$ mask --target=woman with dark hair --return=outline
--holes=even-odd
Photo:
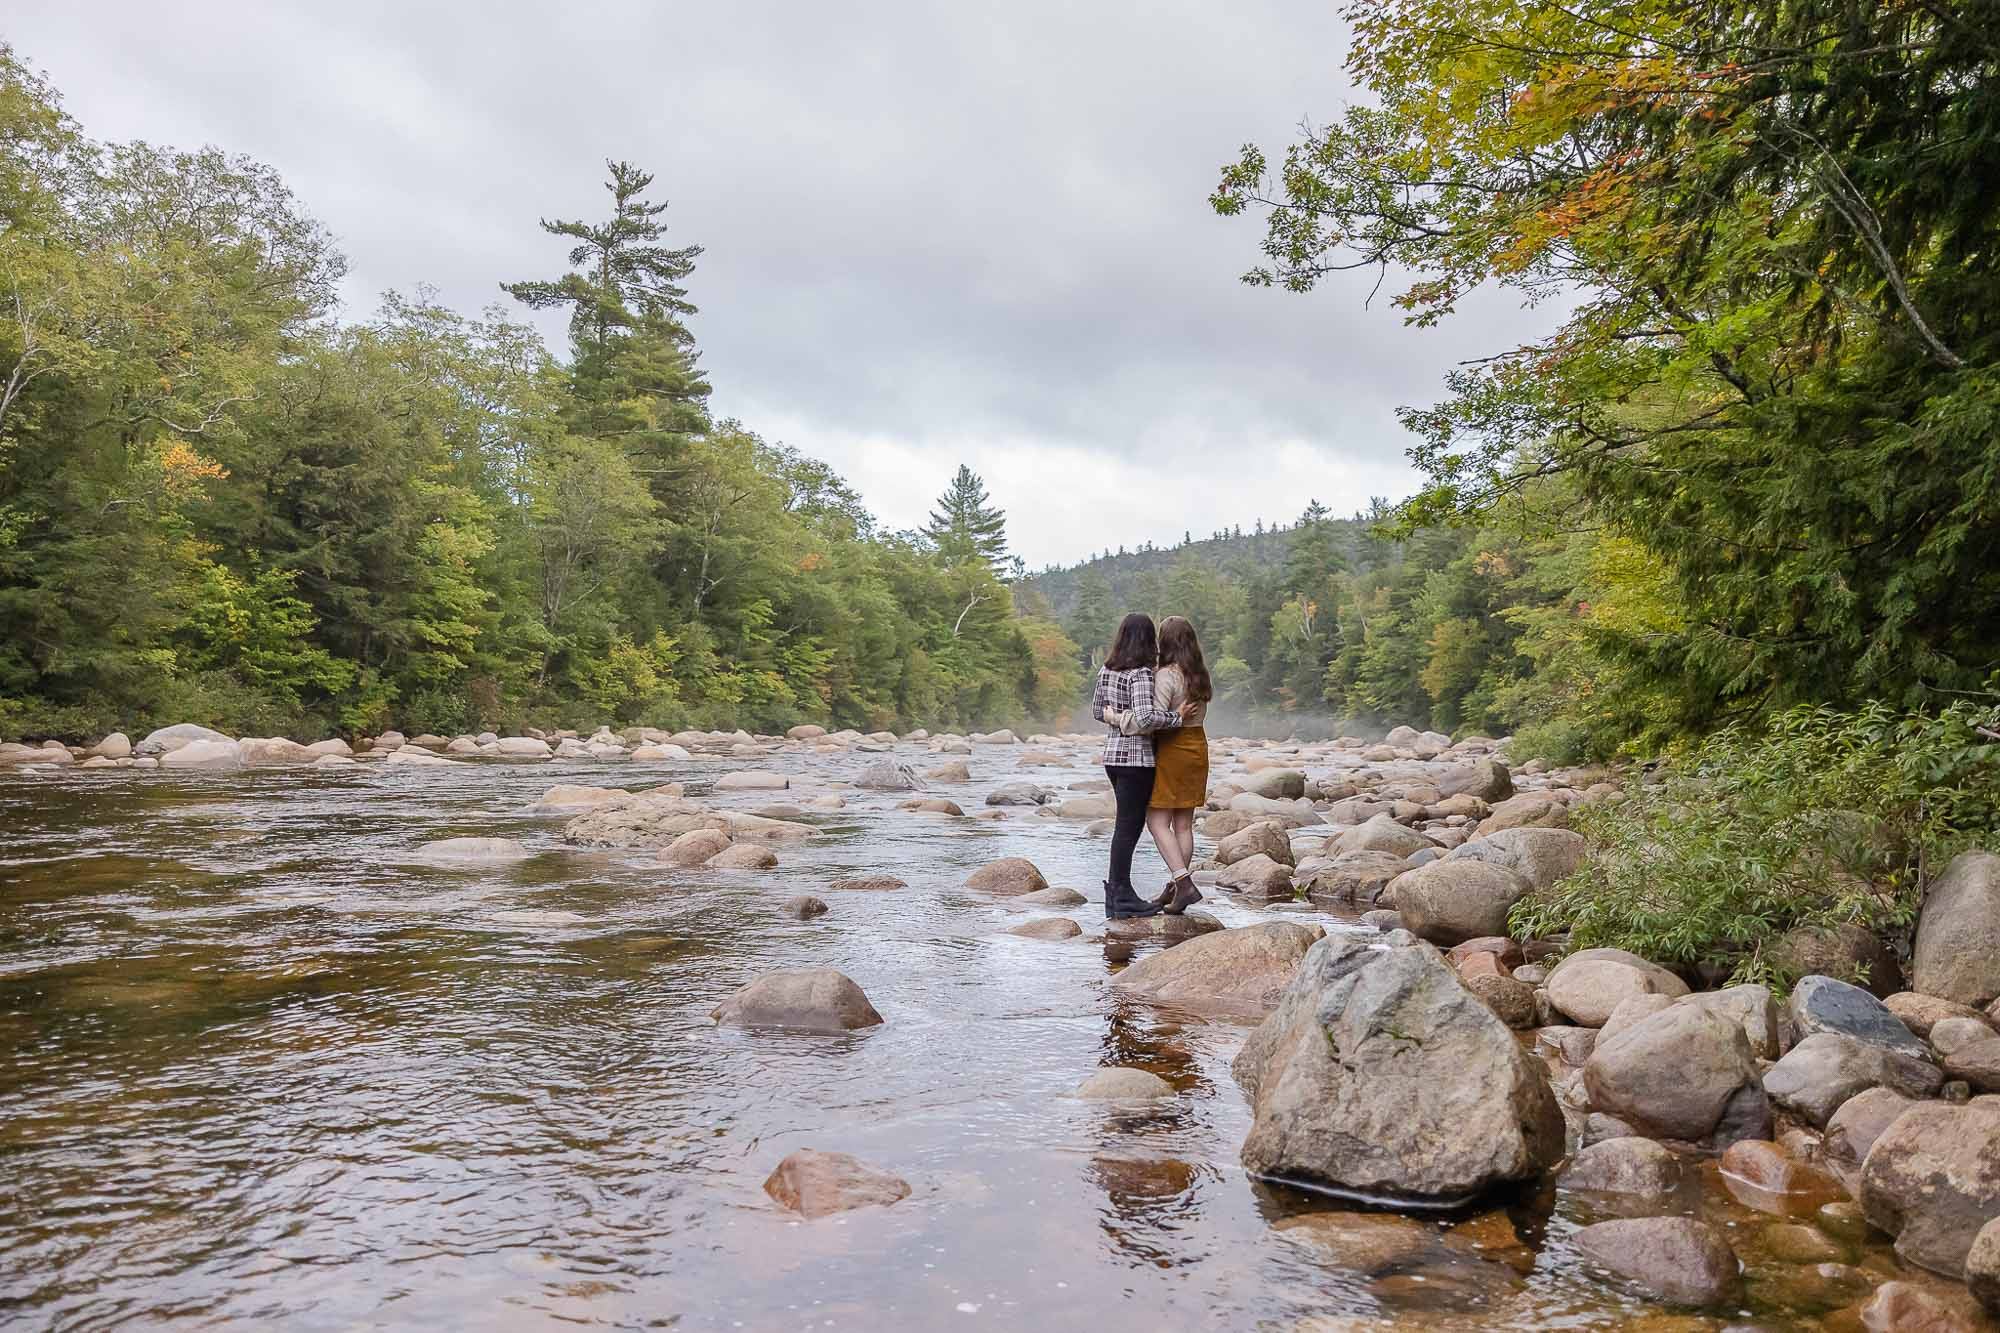
[[[1155,748],[1152,733],[1181,727],[1180,713],[1156,707],[1153,691],[1154,668],[1158,657],[1158,639],[1152,619],[1137,612],[1124,617],[1094,688],[1092,716],[1109,727],[1101,756],[1116,804],[1108,877],[1104,886],[1107,919],[1151,916],[1163,908],[1140,898],[1131,882],[1131,858],[1145,820],[1155,780]],[[1107,722],[1107,713],[1117,715],[1117,720]]]
[[[1178,915],[1202,898],[1189,872],[1194,850],[1194,812],[1207,802],[1208,749],[1204,726],[1206,704],[1212,699],[1212,684],[1194,627],[1184,616],[1168,616],[1159,625],[1159,663],[1154,682],[1155,706],[1177,712],[1184,725],[1155,739],[1156,776],[1146,818],[1148,828],[1173,877],[1155,903],[1167,914]]]

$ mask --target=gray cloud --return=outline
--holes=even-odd
[[[1434,397],[1443,369],[1542,323],[1494,299],[1448,330],[1412,331],[1361,275],[1305,299],[1242,287],[1236,278],[1255,258],[1257,223],[1214,218],[1204,203],[1218,169],[1246,139],[1279,146],[1304,116],[1331,116],[1345,98],[1343,30],[1329,4],[1290,0],[1210,4],[685,4],[231,5],[112,0],[87,6],[30,1],[5,34],[64,91],[71,111],[95,137],[225,146],[273,163],[350,254],[349,305],[362,314],[382,290],[431,283],[449,303],[472,310],[499,299],[499,281],[555,273],[563,252],[534,219],[599,214],[602,158],[628,157],[656,172],[676,239],[708,247],[691,287],[702,313],[694,322],[721,411],[838,464],[891,526],[913,526],[961,458],[984,472],[1031,564],[1296,513],[1312,495],[1343,511],[1411,486],[1393,407]]]

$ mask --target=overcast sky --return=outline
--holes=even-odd
[[[960,460],[982,472],[1030,566],[1297,513],[1314,496],[1343,513],[1412,488],[1394,406],[1433,400],[1447,366],[1523,335],[1530,319],[1494,298],[1443,330],[1414,330],[1358,276],[1303,297],[1241,286],[1238,276],[1257,259],[1258,221],[1216,218],[1204,202],[1220,168],[1247,139],[1280,149],[1302,118],[1330,118],[1346,100],[1343,26],[1325,0],[1236,0],[1232,3],[721,3],[182,3],[171,0],[14,0],[0,33],[53,81],[91,136],[239,150],[275,165],[350,256],[349,312],[367,314],[383,291],[426,283],[469,312],[500,298],[499,281],[557,274],[564,246],[535,227],[537,217],[600,217],[604,158],[627,157],[655,173],[675,243],[707,247],[690,289],[717,411],[837,465],[889,526],[916,527]]]

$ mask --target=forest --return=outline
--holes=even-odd
[[[400,294],[358,324],[335,316],[341,256],[273,171],[225,153],[91,142],[17,55],[0,63],[0,736],[67,736],[182,719],[248,730],[463,730],[610,720],[664,725],[1055,726],[1074,718],[1085,675],[1122,610],[1188,614],[1202,628],[1229,724],[1279,734],[1410,724],[1517,736],[1516,751],[1565,760],[1639,754],[1801,706],[1927,715],[1960,701],[1993,702],[2000,665],[2000,105],[1990,87],[2000,6],[1759,3],[1534,5],[1396,0],[1349,6],[1356,101],[1278,149],[1246,144],[1207,202],[1221,216],[1260,220],[1262,258],[1244,279],[1302,297],[1344,272],[1370,274],[1412,323],[1439,324],[1481,287],[1561,312],[1549,335],[1455,368],[1439,401],[1403,412],[1419,493],[1340,518],[1316,500],[1299,516],[1026,575],[977,476],[961,467],[924,532],[885,532],[827,466],[714,415],[689,320],[700,246],[668,240],[664,201],[638,166],[612,162],[600,219],[552,222],[543,275],[496,275],[504,299],[476,318]],[[547,349],[525,317],[565,314],[569,345]]]
[[[1078,650],[1053,622],[1017,614],[1006,583],[1004,519],[970,470],[958,470],[925,532],[883,532],[844,481],[823,464],[713,414],[689,319],[699,245],[672,245],[651,176],[627,162],[609,162],[604,212],[595,220],[549,221],[549,271],[511,279],[477,318],[445,308],[424,292],[388,295],[369,319],[343,323],[335,309],[343,257],[272,169],[227,153],[92,142],[62,112],[58,94],[16,54],[0,46],[0,736],[77,737],[188,720],[260,735],[462,730],[613,723],[772,729],[809,721],[857,727],[1019,725],[1067,717],[1082,692]],[[566,315],[570,345],[554,353],[525,319],[534,310]]]

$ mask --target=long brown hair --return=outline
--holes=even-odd
[[[1158,642],[1154,623],[1148,615],[1134,612],[1123,618],[1105,662],[1105,667],[1113,671],[1127,671],[1141,668],[1150,669],[1155,668],[1158,657]]]
[[[1177,615],[1164,618],[1159,625],[1159,656],[1162,667],[1170,665],[1178,668],[1186,681],[1189,700],[1200,703],[1209,702],[1213,696],[1212,683],[1194,627],[1187,618]]]

